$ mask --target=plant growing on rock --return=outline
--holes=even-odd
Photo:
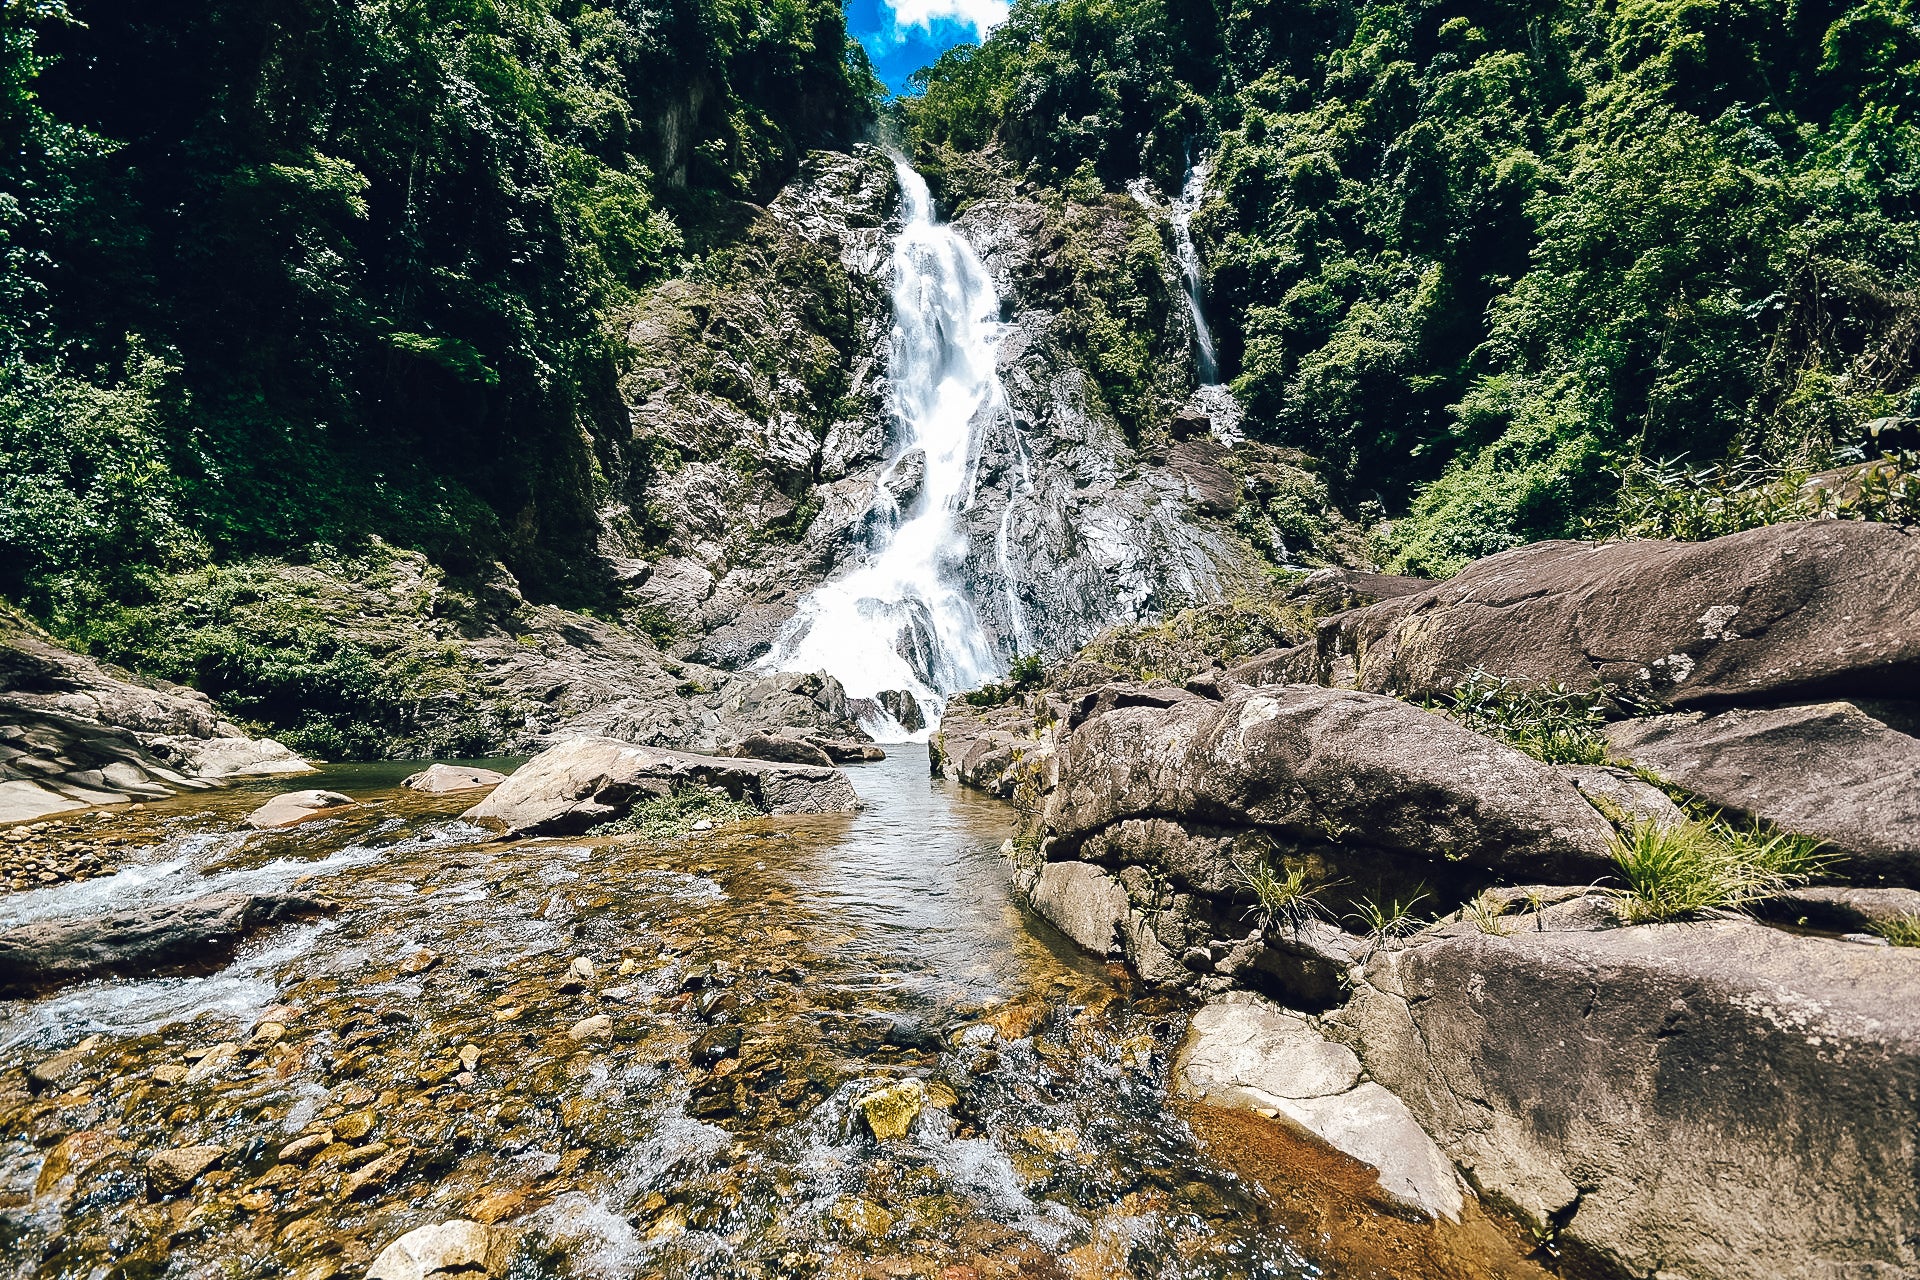
[[[626,817],[594,827],[589,834],[594,836],[637,835],[651,842],[664,842],[686,838],[696,831],[714,828],[763,815],[754,805],[734,798],[719,790],[702,786],[688,786],[675,791],[670,795],[646,801],[634,807]],[[704,821],[710,825],[701,829],[696,824]]]
[[[1468,902],[1462,909],[1463,918],[1473,923],[1480,932],[1494,936],[1508,936],[1517,930],[1517,922],[1506,914],[1506,903],[1483,891]]]
[[[1454,687],[1444,710],[1465,727],[1497,739],[1544,762],[1554,764],[1601,764],[1607,760],[1602,691],[1578,692],[1558,683],[1538,688],[1476,669]]]
[[[1891,918],[1873,922],[1870,926],[1871,932],[1897,947],[1920,947],[1920,913],[1907,912]]]
[[[1297,930],[1314,918],[1325,918],[1326,910],[1318,895],[1331,885],[1325,884],[1309,887],[1306,867],[1277,869],[1269,858],[1262,857],[1247,865],[1234,861],[1235,872],[1243,887],[1253,895],[1254,903],[1246,912],[1265,930],[1278,926]]]
[[[1740,911],[1811,880],[1829,863],[1814,838],[1787,833],[1768,834],[1743,831],[1718,818],[1665,826],[1652,822],[1634,822],[1614,840],[1613,857],[1627,885],[1621,896],[1623,918],[1629,923],[1681,921]]]
[[[1355,909],[1348,917],[1360,924],[1370,944],[1369,954],[1382,948],[1388,948],[1420,931],[1430,922],[1415,914],[1416,907],[1432,895],[1423,886],[1419,886],[1406,898],[1394,897],[1383,902],[1376,899],[1364,899],[1358,902]]]

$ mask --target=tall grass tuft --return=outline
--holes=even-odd
[[[1387,901],[1365,900],[1359,902],[1349,917],[1360,924],[1374,949],[1387,947],[1410,936],[1426,926],[1430,921],[1416,914],[1416,907],[1431,896],[1424,886],[1420,886],[1404,900],[1397,896]]]
[[[1872,932],[1897,947],[1920,947],[1920,914],[1908,912],[1888,919],[1876,921],[1869,926]]]
[[[1809,837],[1784,833],[1767,835],[1743,831],[1717,819],[1664,826],[1654,822],[1632,823],[1624,833],[1615,837],[1612,855],[1627,886],[1622,895],[1622,916],[1630,923],[1692,920],[1720,913],[1737,912],[1810,881],[1832,860],[1819,854],[1820,842]]]
[[[1325,909],[1318,896],[1328,885],[1309,887],[1307,872],[1303,866],[1282,871],[1275,868],[1269,859],[1262,858],[1247,866],[1234,862],[1235,871],[1243,886],[1252,893],[1255,901],[1246,914],[1256,919],[1264,929],[1276,926],[1298,929],[1312,919],[1325,917]]]

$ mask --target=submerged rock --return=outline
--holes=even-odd
[[[336,905],[326,899],[290,893],[261,894],[221,893],[181,902],[159,904],[95,917],[33,922],[0,934],[0,993],[23,993],[106,973],[147,973],[163,966],[203,963],[226,958],[247,934],[271,925],[333,910]]]
[[[405,788],[426,793],[436,794],[493,787],[504,781],[508,775],[485,768],[449,765],[437,762],[422,771],[411,775],[400,784]]]
[[[1459,1220],[1465,1201],[1462,1184],[1452,1165],[1399,1099],[1375,1082],[1363,1081],[1360,1062],[1348,1047],[1325,1039],[1306,1019],[1251,994],[1237,993],[1204,1006],[1196,1015],[1176,1063],[1176,1082],[1182,1093],[1220,1105],[1241,1107],[1288,1120],[1376,1170],[1381,1190],[1393,1201],[1428,1216]]]
[[[597,738],[577,738],[548,749],[526,764],[463,817],[498,828],[505,838],[542,834],[573,834],[625,815],[639,802],[668,796],[686,786],[711,786],[772,814],[856,812],[862,805],[844,774],[834,768],[698,755]]]
[[[858,1098],[855,1105],[868,1130],[879,1142],[906,1138],[915,1120],[928,1103],[928,1091],[924,1082],[915,1077],[867,1093]]]
[[[153,1156],[146,1164],[148,1198],[157,1200],[186,1190],[204,1173],[222,1160],[226,1153],[223,1147],[211,1145],[199,1145],[173,1149]]]
[[[343,809],[360,807],[351,798],[336,792],[316,789],[279,794],[248,815],[246,822],[257,829],[275,829],[287,827]]]
[[[1920,1214],[1913,1136],[1920,1118],[1920,952],[1807,937],[1740,920],[1571,932],[1527,928],[1502,936],[1461,925],[1372,959],[1350,1005],[1328,1019],[1330,1030],[1355,1048],[1369,1075],[1396,1093],[1482,1193],[1512,1204],[1540,1229],[1553,1225],[1563,1255],[1585,1262],[1603,1258],[1626,1272],[1754,1280],[1834,1274],[1902,1274],[1911,1267]]]

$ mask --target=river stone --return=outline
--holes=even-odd
[[[488,1280],[505,1274],[515,1234],[507,1228],[492,1227],[470,1220],[458,1219],[417,1228],[393,1241],[377,1255],[366,1274],[365,1280]]]
[[[1247,992],[1234,992],[1197,1012],[1175,1065],[1177,1088],[1188,1096],[1285,1118],[1341,1151],[1375,1168],[1382,1191],[1393,1201],[1426,1215],[1458,1221],[1466,1200],[1457,1173],[1401,1101],[1375,1082],[1362,1082],[1360,1062],[1348,1047],[1325,1039],[1306,1019]]]
[[[1130,911],[1126,889],[1110,873],[1085,862],[1050,862],[1041,867],[1029,897],[1034,910],[1082,948],[1104,959],[1118,947],[1118,930]]]
[[[316,817],[325,816],[342,809],[360,807],[351,798],[336,792],[317,789],[287,792],[276,796],[249,814],[246,820],[249,825],[259,829],[275,829],[289,827]]]
[[[1734,709],[1715,714],[1677,713],[1609,725],[1608,738],[1616,752],[1717,807],[1764,820],[1780,828],[1818,837],[1842,857],[1831,873],[1850,880],[1920,887],[1920,740],[1899,732],[1845,701],[1759,710]]]
[[[58,793],[36,782],[22,779],[0,781],[0,824],[30,822],[55,814],[84,809],[87,805],[70,797]]]
[[[1135,818],[1258,829],[1302,845],[1328,842],[1498,870],[1548,871],[1585,880],[1608,870],[1612,829],[1569,783],[1548,765],[1400,700],[1360,692],[1291,685],[1235,690],[1220,702],[1189,695],[1167,706],[1120,706],[1075,728],[1060,747],[1059,777],[1045,820],[1058,839],[1053,854],[1069,853],[1102,829]]]
[[[463,816],[499,829],[502,838],[550,834],[575,834],[625,815],[636,804],[691,786],[714,787],[772,814],[857,812],[862,806],[845,774],[835,768],[699,755],[583,736],[559,744],[536,756]]]
[[[1316,646],[1321,680],[1333,681],[1349,666],[1355,687],[1415,699],[1443,697],[1473,669],[1535,685],[1558,682],[1583,690],[1596,682],[1658,697],[1677,709],[1850,693],[1891,698],[1920,698],[1920,540],[1894,526],[1855,520],[1817,520],[1770,525],[1699,543],[1642,540],[1604,543],[1553,541],[1524,546],[1469,564],[1460,574],[1419,594],[1389,600],[1323,621]]]
[[[1347,1007],[1327,1019],[1330,1031],[1355,1047],[1370,1077],[1397,1094],[1482,1193],[1512,1205],[1538,1228],[1557,1223],[1556,1239],[1569,1260],[1609,1259],[1620,1273],[1742,1280],[1911,1273],[1920,1217],[1915,1135],[1920,1119],[1920,950],[1866,947],[1732,920],[1574,932],[1529,928],[1501,937],[1461,925],[1373,958]]]
[[[178,1148],[156,1154],[146,1164],[148,1197],[156,1200],[183,1191],[224,1157],[224,1149],[218,1146],[201,1145]]]
[[[804,739],[783,734],[757,733],[747,736],[725,754],[742,758],[776,762],[831,767],[835,762],[834,757],[822,747]]]
[[[451,765],[435,762],[426,769],[409,776],[400,784],[405,788],[426,793],[436,794],[492,787],[504,781],[507,775],[490,769]]]
[[[149,973],[162,966],[203,963],[226,958],[247,934],[270,925],[335,909],[327,899],[289,893],[255,894],[232,892],[177,902],[147,905],[100,916],[34,922],[0,933],[0,993],[22,993],[108,973]]]
[[[916,1077],[869,1092],[858,1098],[855,1105],[870,1132],[879,1142],[906,1138],[914,1121],[927,1104],[928,1092],[925,1083]]]

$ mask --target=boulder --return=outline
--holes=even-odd
[[[1716,714],[1680,713],[1620,722],[1608,727],[1608,739],[1617,753],[1721,809],[1764,820],[1783,829],[1818,837],[1841,857],[1830,872],[1859,883],[1886,882],[1920,888],[1920,739],[1898,732],[1846,701],[1758,710],[1728,710]]]
[[[1235,992],[1198,1010],[1175,1064],[1175,1082],[1181,1093],[1218,1105],[1240,1107],[1287,1120],[1376,1170],[1382,1192],[1392,1201],[1428,1216],[1458,1221],[1465,1202],[1462,1184],[1452,1165],[1397,1098],[1376,1083],[1362,1080],[1361,1063],[1347,1046],[1325,1039],[1306,1019],[1249,993]]]
[[[1118,706],[1081,724],[1061,743],[1057,782],[1044,821],[1056,838],[1051,857],[1072,853],[1094,835],[1132,819],[1252,829],[1293,845],[1379,850],[1437,862],[1586,879],[1606,871],[1612,830],[1574,788],[1550,767],[1435,714],[1392,698],[1358,692],[1294,685],[1234,690],[1222,702],[1190,696],[1166,706]],[[1232,869],[1216,868],[1213,875],[1225,882]]]
[[[1034,910],[1082,948],[1103,959],[1120,949],[1119,929],[1131,912],[1127,892],[1118,879],[1096,866],[1083,862],[1050,862],[1043,865],[1027,897]]]
[[[1353,1046],[1369,1075],[1397,1095],[1483,1195],[1503,1201],[1555,1240],[1571,1271],[1743,1280],[1913,1274],[1920,1228],[1920,1006],[1920,951],[1809,937],[1735,919],[1574,932],[1529,927],[1503,937],[1461,924],[1371,960],[1348,1006],[1327,1020],[1330,1032]]]
[[[493,770],[475,767],[449,765],[436,762],[423,771],[410,775],[400,784],[405,788],[426,793],[437,794],[493,787],[504,781],[507,775]]]
[[[919,731],[927,727],[926,719],[917,698],[906,690],[885,690],[876,695],[874,701],[904,729],[910,733]]]
[[[1417,593],[1323,621],[1317,640],[1318,679],[1415,699],[1444,696],[1474,668],[1535,685],[1559,682],[1580,690],[1601,684],[1689,710],[1739,702],[1802,700],[1850,694],[1896,698],[1920,697],[1920,541],[1893,526],[1855,520],[1819,520],[1769,525],[1701,543],[1654,541],[1536,543],[1476,561],[1454,578]]]
[[[1430,579],[1376,573],[1337,566],[1328,566],[1311,572],[1288,589],[1288,599],[1304,605],[1320,614],[1330,614],[1373,604],[1381,601],[1415,595],[1434,586]]]
[[[375,1257],[364,1280],[493,1280],[506,1274],[515,1236],[510,1229],[485,1225],[475,1221],[460,1219],[415,1228],[391,1242]]]
[[[768,761],[829,767],[834,764],[834,759],[825,749],[807,740],[782,734],[756,733],[747,736],[725,754],[738,757]]]
[[[637,804],[692,786],[717,788],[770,814],[851,813],[863,807],[846,776],[836,768],[702,755],[643,746],[604,738],[580,737],[552,746],[521,767],[464,817],[496,828],[504,838],[552,834],[576,834],[625,815]]]
[[[234,892],[147,906],[91,917],[37,921],[0,933],[0,993],[26,993],[108,973],[147,974],[159,967],[215,963],[225,960],[246,935],[271,925],[334,910],[334,904],[325,899],[288,893],[252,894]]]
[[[807,741],[824,751],[833,763],[877,762],[886,759],[886,752],[875,743],[869,742],[818,737],[809,737]]]
[[[316,771],[309,763],[274,739],[252,739],[240,736],[204,738],[174,736],[154,739],[150,745],[183,772],[208,780],[303,774]]]
[[[150,1158],[146,1166],[148,1197],[155,1200],[184,1191],[204,1173],[222,1160],[226,1152],[219,1146],[199,1145],[173,1149],[159,1153]]]
[[[360,807],[354,800],[340,793],[317,789],[309,789],[279,794],[253,811],[246,820],[249,825],[262,830],[289,827],[316,817],[333,814],[341,810]]]

